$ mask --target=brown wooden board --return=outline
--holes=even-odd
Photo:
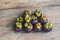
[[[52,5],[50,6],[57,5],[57,6],[60,5],[60,0],[0,0],[0,9],[4,9],[13,8],[19,8],[24,7],[22,8],[27,7],[36,7],[45,6],[49,6]]]

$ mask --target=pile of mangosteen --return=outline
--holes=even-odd
[[[44,31],[45,32],[50,32],[51,31],[53,27],[52,23],[48,21],[47,17],[44,15],[41,14],[43,13],[39,10],[37,8],[33,14],[31,11],[32,10],[26,10],[24,11],[24,15],[20,16],[21,17],[16,18],[16,20],[14,28],[16,32],[21,32],[22,31],[29,32],[33,31],[38,32]]]

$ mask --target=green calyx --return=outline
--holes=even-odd
[[[25,27],[30,28],[32,28],[32,24],[30,23],[25,23]]]
[[[18,18],[16,18],[16,20],[18,23],[20,19]]]
[[[47,28],[51,28],[52,27],[52,23],[50,22],[49,22],[44,25],[46,29]]]
[[[42,19],[45,20],[47,19],[46,16],[42,16]]]
[[[32,19],[36,19],[38,18],[34,15],[33,14]]]
[[[37,28],[41,28],[41,26],[42,28],[41,23],[37,23],[36,26]]]
[[[22,28],[22,23],[18,22],[16,22],[16,25],[18,28]]]
[[[18,22],[23,22],[23,18],[21,17],[20,17],[15,20]]]
[[[23,22],[23,18],[21,16],[20,18],[20,22]]]
[[[23,26],[27,27],[28,25],[28,23],[24,23],[26,24]]]
[[[29,15],[30,13],[31,15],[31,10],[26,10],[25,13]]]
[[[35,14],[38,18],[41,14],[41,11],[37,9],[35,12]]]
[[[29,15],[25,15],[25,20],[26,22],[30,22],[30,18],[31,19]]]

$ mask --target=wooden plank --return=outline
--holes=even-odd
[[[0,0],[0,9],[6,9],[11,8],[15,8],[28,7],[35,7],[46,6],[53,5],[51,6],[56,5],[60,5],[60,0],[24,0],[26,1],[22,0]]]

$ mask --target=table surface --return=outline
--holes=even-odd
[[[22,0],[0,0],[0,10],[3,9],[7,9],[14,8],[18,8],[25,7],[23,8],[28,7],[37,7],[40,6],[38,7],[43,6],[59,6],[60,4],[60,0],[24,0],[26,1]]]
[[[49,6],[47,7],[43,7],[29,8],[24,8],[10,9],[4,10],[0,10],[0,40],[60,40],[60,6],[51,6],[53,7]],[[53,30],[50,32],[46,33],[42,32],[36,33],[35,32],[27,33],[20,32],[18,33],[13,30],[13,25],[14,21],[16,18],[17,17],[21,15],[24,11],[25,10],[27,9],[31,9],[32,11],[32,12],[36,9],[40,9],[42,11],[43,15],[46,15],[49,21],[51,21],[53,24]]]

